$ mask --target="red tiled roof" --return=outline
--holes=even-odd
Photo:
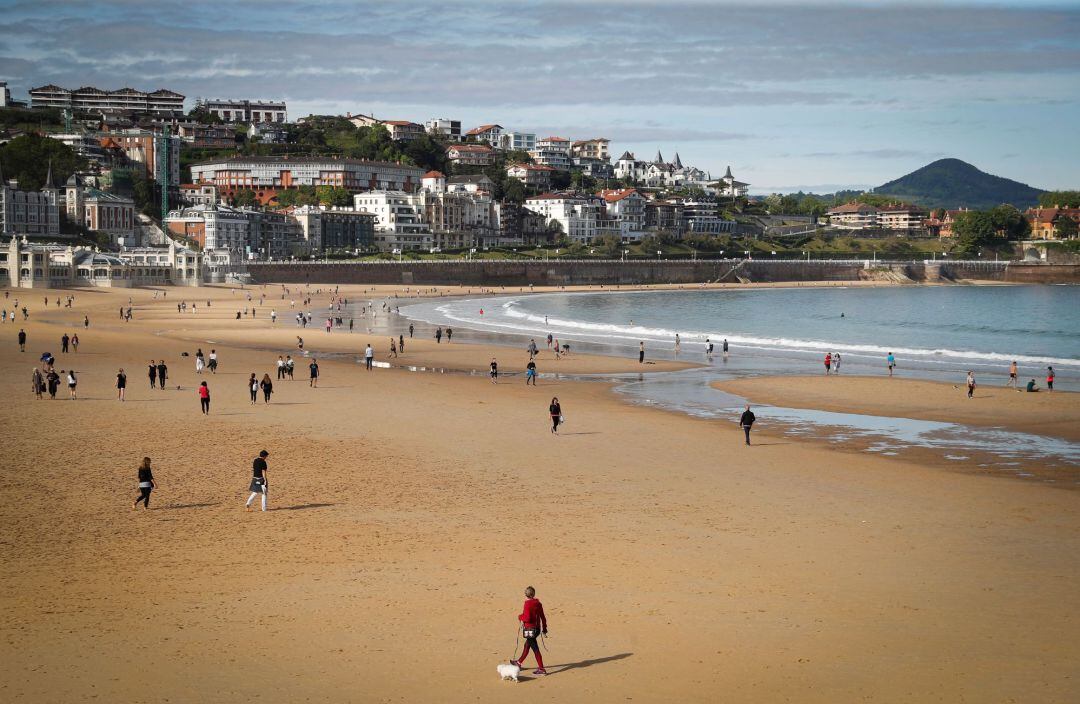
[[[486,125],[482,125],[467,132],[466,135],[476,135],[485,132],[489,131],[493,128],[497,127],[500,129],[502,129],[501,125],[493,124],[488,124]]]
[[[550,136],[538,141],[557,142],[569,142],[570,140],[561,137],[555,136]]]
[[[507,169],[518,167],[533,171],[558,171],[555,168],[543,165],[515,163],[507,166]]]
[[[381,122],[385,125],[400,126],[413,126],[420,127],[420,125],[416,123],[410,121],[400,120],[385,120]]]
[[[830,209],[827,213],[831,215],[835,214],[866,213],[877,212],[877,208],[874,207],[867,204],[852,202]]]
[[[431,170],[422,176],[423,179],[432,178],[445,178],[445,176],[442,172],[435,170]]]
[[[477,152],[490,153],[494,150],[490,146],[479,144],[456,144],[447,146],[447,151],[470,152]]]
[[[617,202],[628,197],[633,194],[637,193],[636,189],[630,188],[620,189],[601,190],[596,194],[601,197],[607,202]]]

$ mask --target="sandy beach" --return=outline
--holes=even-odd
[[[848,454],[818,443],[760,433],[748,448],[737,426],[625,404],[605,385],[543,376],[535,389],[516,376],[494,386],[482,375],[410,372],[406,366],[485,371],[493,353],[505,370],[520,372],[528,355],[501,347],[455,342],[439,345],[420,327],[395,368],[366,371],[357,363],[367,332],[297,331],[284,305],[272,327],[269,298],[255,319],[234,320],[246,291],[171,289],[164,300],[147,291],[11,291],[30,311],[30,321],[0,326],[5,461],[0,490],[0,700],[15,702],[263,702],[508,701],[618,702],[1075,701],[1080,567],[1080,494],[1030,482],[944,472],[913,460]],[[875,398],[896,413],[931,393],[944,414],[958,421],[960,403],[979,404],[963,422],[1009,425],[1017,417],[1075,441],[1076,396],[987,392],[970,403],[952,388],[904,381],[894,399]],[[526,673],[519,684],[499,681],[494,666],[513,656],[522,589],[531,583],[549,615],[547,678]],[[270,404],[248,402],[248,373],[271,373],[279,354],[297,354],[297,333],[320,359],[320,388],[310,388],[302,357],[293,381],[277,382]],[[818,385],[833,382],[831,401],[854,409],[863,380],[747,380],[746,396],[769,403],[770,392],[810,404]],[[31,369],[45,350],[57,354],[56,368],[79,371],[79,400],[36,400],[30,390]],[[557,362],[544,350],[540,372],[625,371],[637,361],[574,354]],[[268,449],[271,512],[244,512],[252,458]],[[132,511],[138,462],[152,456],[157,484],[149,511]],[[168,389],[150,389],[145,368],[163,357],[170,367]],[[548,431],[547,404],[554,395],[561,399],[567,423],[557,438]],[[196,374],[192,355],[197,347],[219,354],[218,374]],[[391,296],[400,288],[341,287],[349,298]],[[211,414],[201,415],[195,388],[204,379],[211,388]],[[121,366],[128,372],[127,401],[116,401],[115,376]],[[80,351],[61,355],[59,337],[78,331]],[[178,301],[199,302],[199,314],[177,314]],[[53,300],[74,292],[75,306],[56,310]],[[15,342],[20,327],[29,334],[25,354]],[[133,296],[133,321],[117,316]],[[389,339],[371,338],[383,359]],[[325,291],[311,306],[325,311]]]

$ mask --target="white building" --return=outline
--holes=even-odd
[[[226,123],[287,123],[287,107],[284,101],[274,101],[222,99],[199,99],[197,104]]]
[[[165,225],[170,236],[184,239],[198,244],[203,252],[207,280],[214,282],[220,282],[244,262],[251,247],[251,221],[245,211],[225,205],[199,205],[172,211],[167,216]]]
[[[730,166],[728,166],[725,175],[718,181],[709,186],[717,195],[731,197],[740,196],[745,197],[748,193],[750,183],[738,181],[733,177]]]
[[[461,124],[460,120],[452,120],[444,118],[434,118],[425,122],[425,127],[428,133],[432,135],[447,141],[461,141],[462,137]]]
[[[532,164],[511,164],[506,167],[507,176],[520,180],[528,187],[540,190],[545,190],[551,187],[551,183],[552,173],[556,170],[552,167],[548,166]]]
[[[354,195],[354,209],[375,214],[375,243],[380,251],[400,251],[429,249],[432,245],[432,236],[424,217],[425,205],[423,193],[407,193],[403,191],[375,190]]]
[[[609,145],[611,141],[606,138],[596,138],[594,139],[574,141],[571,146],[571,156],[576,158],[593,159],[606,162],[610,160]]]
[[[11,95],[6,81],[0,81],[0,107],[7,107],[11,101]]]
[[[827,213],[831,225],[846,229],[865,229],[878,227],[878,208],[864,203],[851,202],[831,209]]]
[[[564,234],[573,242],[588,245],[599,235],[603,208],[599,199],[572,195],[548,193],[526,199],[525,204],[528,209],[543,216],[547,221],[556,223]]]
[[[903,204],[892,204],[880,208],[878,212],[878,227],[890,230],[913,232],[924,228],[927,212],[920,207]]]
[[[505,132],[501,135],[498,148],[504,151],[523,151],[530,152],[536,148],[537,139],[535,133],[515,132]]]
[[[569,139],[553,136],[549,136],[536,142],[535,148],[529,152],[535,164],[565,171],[570,169],[572,162],[570,155],[571,143]]]
[[[30,244],[23,238],[13,237],[6,247],[0,249],[0,284],[18,288],[55,288],[79,286],[98,287],[124,287],[162,285],[200,286],[202,282],[202,257],[198,252],[172,244],[167,248],[148,248],[126,249],[117,254],[102,253],[93,248],[53,245]]]
[[[659,151],[653,161],[639,161],[631,152],[625,152],[615,163],[614,172],[615,178],[628,179],[645,187],[658,188],[700,188],[704,190],[709,189],[711,178],[709,174],[695,167],[683,165],[677,152],[672,162],[666,162]]]
[[[503,127],[496,124],[489,124],[480,126],[468,131],[465,136],[480,142],[485,142],[492,146],[499,145],[503,131]]]
[[[645,228],[645,199],[636,189],[628,188],[626,189],[603,190],[598,193],[605,203],[608,217],[614,220],[618,227],[621,239],[626,240],[634,240],[639,239],[643,236]]]
[[[175,92],[163,89],[148,93],[129,88],[124,88],[117,90],[103,90],[88,86],[73,90],[51,85],[30,89],[31,104],[33,108],[47,108],[70,109],[75,111],[109,113],[147,113],[177,117],[182,117],[184,113],[184,96]]]
[[[485,144],[463,144],[450,144],[446,149],[448,159],[455,164],[482,166],[487,166],[492,164],[494,159],[494,152],[493,148]]]
[[[385,120],[382,124],[390,133],[392,139],[396,141],[411,141],[425,134],[425,128],[421,125],[410,121],[402,120]]]
[[[353,192],[368,190],[399,190],[412,191],[419,187],[423,172],[420,168],[399,163],[368,161],[345,158],[290,156],[270,156],[266,157],[236,157],[193,164],[191,168],[193,184],[211,184],[216,186],[220,197],[232,199],[240,189],[252,189],[266,202],[276,191],[304,186],[338,186]]]

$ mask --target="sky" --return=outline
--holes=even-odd
[[[640,159],[674,155],[719,177],[727,166],[756,193],[867,188],[898,177],[941,157],[958,157],[984,170],[1043,188],[1080,188],[1080,1],[928,3],[870,2],[644,2],[639,0],[578,2],[293,0],[289,2],[98,0],[92,3],[0,0],[0,75],[18,100],[35,86],[171,89],[187,95],[190,108],[196,97],[287,100],[291,120],[309,114],[367,113],[386,119],[460,118],[465,129],[492,122],[509,129],[577,139],[608,137],[615,158],[628,149]]]

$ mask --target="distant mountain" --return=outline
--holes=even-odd
[[[1003,203],[1009,203],[1021,209],[1036,205],[1038,197],[1044,191],[1013,180],[985,173],[974,166],[958,159],[949,158],[936,161],[902,177],[884,184],[874,190],[874,194],[894,196],[898,199],[932,208],[957,208],[988,209]]]

